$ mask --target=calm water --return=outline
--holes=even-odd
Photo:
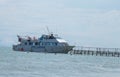
[[[106,57],[87,56],[74,55],[64,54],[52,54],[36,53],[32,53],[20,52],[12,51],[12,49],[10,48],[5,47],[1,47],[0,50],[0,77],[108,77],[120,77],[120,58]]]

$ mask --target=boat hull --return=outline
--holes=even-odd
[[[74,46],[23,46],[17,45],[13,45],[13,50],[16,51],[30,52],[35,52],[48,53],[67,53],[72,50]]]

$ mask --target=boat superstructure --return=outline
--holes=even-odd
[[[29,37],[25,38],[18,36],[18,38],[19,44],[15,45],[13,45],[13,50],[18,51],[25,51],[34,52],[38,52],[53,53],[67,53],[73,49],[74,47],[75,46],[71,46],[67,43],[68,42],[63,39],[53,34],[49,34],[45,35],[45,34],[43,35],[39,38],[32,37],[34,38],[27,36]]]

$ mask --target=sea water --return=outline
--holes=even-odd
[[[109,57],[91,56],[74,55],[66,54],[58,54],[42,53],[28,52],[30,53],[24,52],[13,51],[10,47],[0,47],[0,77],[120,77],[120,58],[116,57]]]

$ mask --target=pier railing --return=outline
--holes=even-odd
[[[76,46],[71,52],[70,50],[70,54],[76,54],[85,55],[89,55],[102,56],[107,56],[116,57],[120,57],[120,48],[107,48],[93,47],[88,47],[80,46]]]

